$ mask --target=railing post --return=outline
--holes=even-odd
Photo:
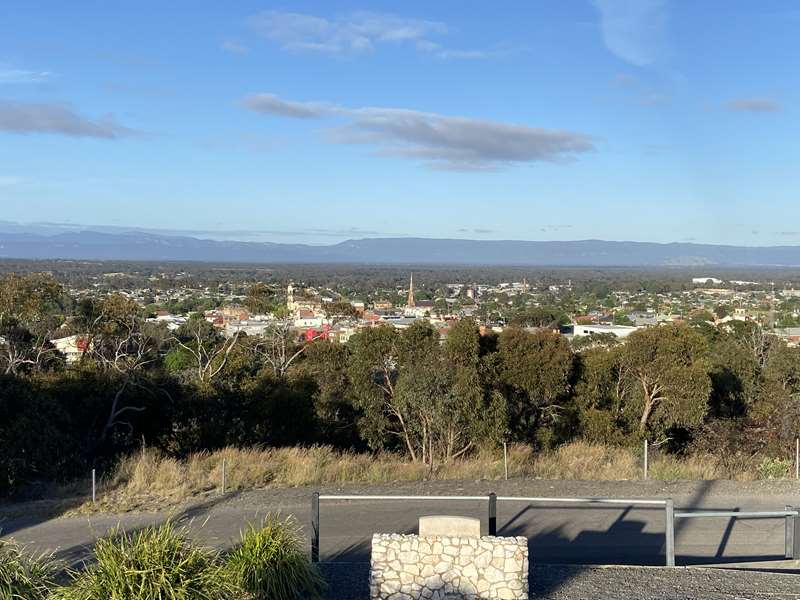
[[[796,560],[800,559],[800,518],[796,515],[792,517],[793,523],[793,540],[792,555],[792,559]],[[797,511],[797,508],[792,509]]]
[[[226,491],[226,459],[224,458],[223,457],[222,461],[221,490],[221,494],[224,495]]]
[[[319,492],[312,493],[311,510],[311,561],[315,563],[319,561],[319,533],[320,529]]]
[[[96,504],[96,469],[93,468],[91,472],[92,484],[92,502]]]
[[[785,559],[800,559],[800,517],[797,515],[787,515],[785,518]],[[785,506],[785,511],[795,511],[795,508],[789,505]]]
[[[647,439],[645,439],[644,442],[643,477],[644,481],[648,479],[648,466],[649,468],[648,460],[649,458],[648,453],[649,447],[648,449],[649,444]]]
[[[794,545],[793,541],[794,535],[794,521],[795,517],[790,515],[786,515],[785,520],[785,558],[789,559],[793,558],[793,549]],[[786,505],[784,510],[789,511],[793,510],[792,506]]]
[[[497,495],[493,492],[488,495],[488,535],[493,536],[497,535],[497,511],[496,507],[497,501]]]
[[[671,567],[675,567],[675,550],[674,519],[674,506],[673,499],[667,498],[665,505],[665,544],[666,566]]]

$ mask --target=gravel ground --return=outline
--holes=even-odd
[[[312,490],[331,494],[486,495],[493,491],[499,495],[517,496],[536,495],[546,496],[643,497],[673,497],[677,499],[691,500],[692,505],[712,502],[717,498],[776,498],[776,505],[780,502],[777,498],[790,497],[800,504],[800,480],[762,480],[742,482],[722,480],[714,481],[678,481],[672,482],[627,480],[615,481],[511,479],[507,481],[499,480],[472,480],[393,482],[379,484],[357,483],[341,485],[307,486],[292,488],[272,488],[241,492],[227,502],[231,505],[244,505],[261,506],[271,498],[287,501],[296,500],[308,503]]]
[[[730,600],[800,600],[800,575],[714,569],[690,568],[596,567],[540,565],[532,568],[530,575],[532,598],[547,600],[594,600],[608,598],[616,600]],[[361,563],[322,563],[320,567],[330,585],[325,600],[364,600],[368,598],[368,565]]]
[[[402,481],[379,483],[355,483],[339,485],[304,486],[288,488],[268,488],[230,492],[224,500],[226,506],[260,507],[273,501],[280,503],[308,502],[313,491],[331,494],[399,494],[482,495],[494,492],[500,495],[586,496],[609,497],[673,497],[679,499],[691,500],[692,505],[712,502],[715,497],[767,498],[771,496],[786,497],[800,504],[800,480],[762,480],[742,482],[722,480],[714,481],[677,481],[673,482],[629,480],[612,481],[572,480],[550,480],[513,478],[507,481],[496,480]],[[84,503],[85,498],[64,498],[0,504],[0,519],[34,515],[45,515],[52,517],[71,514],[77,506]],[[217,503],[219,497],[215,490],[160,511],[177,513],[207,502]],[[159,512],[137,509],[137,512]],[[87,514],[86,505],[80,514]],[[104,514],[105,509],[96,514]]]

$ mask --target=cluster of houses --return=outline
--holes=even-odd
[[[437,309],[435,301],[416,299],[412,274],[404,303],[398,306],[389,301],[376,301],[368,307],[362,301],[349,301],[353,313],[346,316],[332,314],[330,309],[336,301],[312,288],[297,289],[292,283],[287,287],[286,298],[287,318],[299,341],[326,339],[346,344],[360,329],[382,325],[390,325],[398,329],[405,329],[418,320],[425,320],[435,327],[442,339],[446,339],[449,330],[454,322],[475,312],[475,306],[460,307],[459,314],[451,314],[446,310]],[[650,313],[631,313],[634,325],[618,325],[603,321],[602,315],[596,314],[577,317],[571,326],[552,329],[568,337],[609,334],[623,339],[640,327],[652,325],[670,320],[670,315],[657,315]],[[205,318],[229,336],[242,332],[252,335],[263,335],[278,319],[272,315],[252,315],[243,307],[235,305],[205,312]],[[528,284],[524,281],[516,284],[502,284],[492,287],[493,292],[513,295],[528,292]],[[481,334],[502,332],[504,323],[486,323],[480,325]],[[465,291],[468,298],[480,293],[489,293],[487,289],[481,290],[469,286]],[[451,290],[455,296],[464,290],[460,284],[458,289]]]
[[[204,317],[227,336],[243,333],[250,335],[263,335],[279,321],[283,323],[289,322],[299,341],[306,340],[325,339],[345,343],[362,328],[388,324],[399,329],[406,328],[419,319],[429,320],[439,331],[443,338],[456,317],[452,315],[437,316],[433,300],[416,300],[412,279],[404,306],[398,308],[390,301],[375,302],[369,307],[362,301],[349,301],[350,310],[343,314],[334,310],[337,306],[336,299],[319,293],[312,288],[298,289],[292,284],[287,287],[286,296],[287,317],[279,318],[271,314],[253,315],[244,307],[236,305],[206,311]]]
[[[444,309],[432,300],[417,299],[412,274],[403,302],[394,303],[389,300],[379,300],[368,305],[363,301],[349,300],[352,312],[346,315],[332,314],[330,309],[338,299],[312,288],[298,288],[290,283],[286,290],[286,317],[279,318],[271,314],[253,314],[241,305],[232,304],[204,312],[204,318],[228,336],[244,333],[250,336],[264,335],[277,321],[288,322],[299,340],[327,339],[345,343],[360,329],[385,324],[402,329],[421,319],[428,320],[444,339],[452,323],[460,318],[471,316],[477,311],[479,297],[491,297],[501,294],[507,298],[531,292],[527,281],[482,285],[448,284],[449,298],[444,298]],[[613,312],[595,311],[573,316],[573,323],[557,330],[566,337],[609,334],[623,339],[639,328],[685,320],[680,312],[630,311],[625,313],[626,324],[615,323]],[[713,277],[692,278],[695,289],[683,292],[684,301],[698,307],[716,302],[747,305],[748,293],[725,287],[706,287],[725,283],[720,279]],[[735,306],[723,317],[714,316],[713,324],[720,325],[733,321],[762,321],[762,316],[750,308]],[[175,330],[187,321],[187,317],[160,310],[150,320],[165,323],[169,330]],[[794,345],[800,343],[800,327],[775,329],[775,333]],[[505,324],[501,321],[484,323],[481,327],[483,332],[501,332]],[[459,306],[458,312],[451,311],[453,299],[462,294],[474,304]],[[563,284],[548,286],[548,292],[556,293],[572,291],[572,281]],[[668,309],[676,304],[675,296],[660,293],[658,302]],[[735,286],[757,285],[755,281],[730,281]],[[784,290],[783,296],[800,295],[793,290]],[[622,292],[617,298],[624,304],[627,298]]]
[[[511,305],[511,298],[532,292],[527,281],[486,285],[448,284],[447,289],[449,296],[438,301],[417,298],[412,274],[407,290],[402,290],[399,303],[384,299],[369,303],[335,296],[333,292],[321,292],[313,288],[288,285],[286,292],[286,310],[279,316],[271,314],[255,314],[234,301],[203,313],[206,320],[228,337],[238,334],[262,336],[278,323],[289,328],[298,341],[326,339],[346,344],[360,329],[382,325],[403,329],[421,319],[430,322],[444,339],[455,320],[476,314],[485,299],[502,298]],[[623,339],[639,328],[684,320],[692,311],[705,310],[712,313],[720,305],[729,307],[724,315],[712,314],[713,324],[722,325],[734,321],[755,321],[767,327],[792,346],[800,346],[800,326],[776,326],[774,306],[780,305],[790,324],[800,324],[800,290],[765,291],[757,282],[738,280],[726,282],[716,277],[692,277],[693,289],[680,292],[651,294],[647,303],[661,310],[631,310],[642,297],[635,292],[613,292],[617,309],[604,310],[595,308],[574,316],[571,324],[557,330],[568,337],[610,334]],[[49,340],[65,356],[68,363],[74,363],[92,348],[89,335],[70,335]],[[147,320],[165,325],[168,330],[175,331],[187,322],[188,316],[172,314],[166,310],[158,310]],[[505,322],[480,319],[482,332],[502,332]],[[556,295],[572,292],[572,281],[563,284],[548,286],[546,293]],[[177,291],[164,296],[182,296]],[[349,305],[349,310],[341,311],[342,304]]]

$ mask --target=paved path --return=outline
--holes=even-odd
[[[533,560],[538,564],[555,563],[664,565],[664,510],[657,507],[587,507],[564,505],[531,506],[523,503],[498,503],[498,534],[528,536]],[[532,481],[482,482],[436,482],[328,488],[327,493],[459,494],[482,495],[494,491],[501,495],[652,497],[673,496],[676,507],[739,510],[777,510],[788,504],[800,505],[800,485],[791,482],[742,484],[701,482],[664,485],[653,482],[560,482]],[[370,534],[374,532],[413,532],[420,514],[454,514],[480,516],[486,531],[486,502],[391,501],[387,502],[325,501],[321,510],[321,559],[360,562],[368,560]],[[735,562],[770,561],[784,557],[784,519],[733,521],[726,519],[679,521],[675,533],[678,565]],[[223,498],[212,498],[174,513],[173,517],[188,525],[194,538],[221,549],[234,544],[242,527],[270,510],[295,515],[304,526],[309,523],[311,489],[294,488],[248,492]],[[116,525],[131,529],[165,520],[167,513],[130,513],[121,515],[48,518],[30,516],[0,519],[2,534],[40,549],[52,549],[69,564],[76,564],[86,557],[94,540]]]

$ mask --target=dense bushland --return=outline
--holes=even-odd
[[[47,277],[8,277],[0,287],[0,430],[0,495],[28,493],[36,486],[86,476],[93,466],[110,478],[119,459],[147,447],[175,460],[225,448],[330,445],[333,449],[397,455],[431,473],[443,465],[497,449],[503,441],[525,443],[540,452],[577,439],[632,448],[645,438],[674,455],[712,454],[728,464],[718,471],[737,472],[737,464],[760,465],[764,458],[789,458],[800,413],[800,352],[748,322],[734,322],[718,328],[703,321],[643,329],[626,339],[588,338],[574,348],[564,337],[549,331],[510,327],[498,335],[479,335],[476,323],[466,319],[453,326],[442,344],[437,331],[422,321],[402,331],[384,325],[361,331],[346,346],[320,340],[303,345],[279,322],[262,338],[224,337],[202,318],[194,318],[176,332],[146,321],[138,304],[115,294],[98,301],[73,302]],[[90,342],[80,361],[68,367],[47,341],[57,333],[86,333]]]

